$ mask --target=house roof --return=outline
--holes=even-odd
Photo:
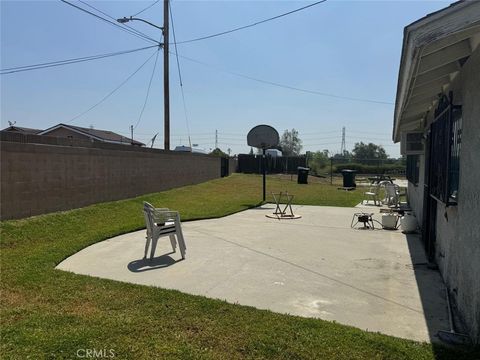
[[[405,27],[400,67],[399,71],[392,138],[395,143],[400,140],[401,132],[414,130],[420,127],[428,112],[435,107],[438,100],[438,95],[447,91],[451,83],[471,54],[480,45],[480,1],[462,1],[454,3],[447,7],[424,17]]]
[[[5,132],[18,132],[26,134],[37,134],[43,130],[38,129],[28,128],[16,126],[9,126],[9,127],[2,130],[0,131]]]
[[[39,135],[47,135],[54,130],[60,128],[64,128],[82,134],[100,141],[103,141],[112,143],[131,144],[141,146],[146,145],[143,143],[129,138],[111,131],[97,129],[87,128],[65,124],[61,123],[45,130],[40,132]]]

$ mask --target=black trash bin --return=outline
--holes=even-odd
[[[308,180],[309,168],[302,167],[298,167],[297,169],[298,173],[297,183],[300,184],[308,184]]]
[[[356,187],[355,178],[356,170],[345,169],[341,171],[343,178],[343,187],[347,188],[351,188]]]

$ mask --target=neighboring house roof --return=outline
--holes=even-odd
[[[43,130],[37,129],[28,128],[16,126],[11,126],[0,131],[5,132],[17,132],[25,134],[37,134]]]
[[[42,131],[37,135],[47,135],[53,131],[62,128],[70,130],[89,137],[99,141],[110,142],[108,143],[131,144],[140,146],[144,146],[145,144],[138,141],[134,140],[113,132],[112,131],[96,129],[82,127],[64,124],[59,124],[52,127]]]
[[[458,1],[443,9],[426,16],[405,27],[400,67],[399,72],[394,116],[393,141],[398,142],[401,136],[401,132],[414,130],[420,126],[427,113],[435,107],[440,93],[448,91],[449,86],[471,54],[480,45],[480,1]]]
[[[181,152],[187,152],[198,153],[207,154],[207,152],[205,150],[194,147],[184,146],[185,145],[181,145],[175,147],[174,151]]]

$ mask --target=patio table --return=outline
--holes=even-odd
[[[393,185],[393,181],[397,179],[391,177],[387,175],[376,175],[372,177],[369,177],[368,180],[370,180],[371,184],[377,184],[383,181],[388,181],[392,183]]]

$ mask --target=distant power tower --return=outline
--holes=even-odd
[[[342,141],[341,146],[340,153],[342,156],[344,155],[346,151],[346,146],[345,139],[346,129],[344,125],[342,128]]]
[[[215,149],[219,148],[218,147],[218,130],[215,130]]]

